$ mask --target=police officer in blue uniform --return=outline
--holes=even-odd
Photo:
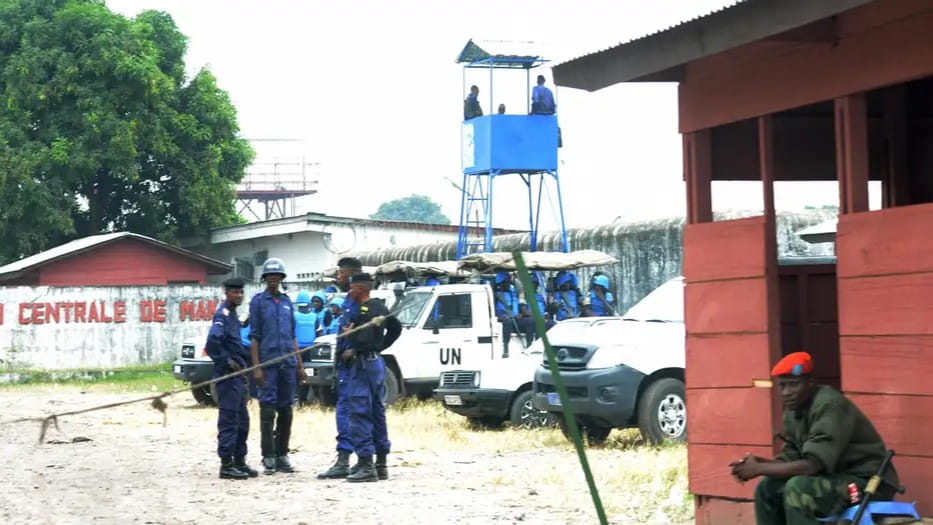
[[[342,309],[344,301],[339,297],[335,297],[330,300],[327,307],[330,314],[330,321],[326,323],[323,329],[323,334],[328,335],[339,333],[339,326],[342,320]]]
[[[327,470],[318,474],[318,479],[337,479],[347,477],[350,473],[349,458],[354,451],[349,432],[349,424],[350,410],[348,398],[350,371],[349,365],[344,360],[337,358],[335,364],[337,377],[336,386],[336,405],[337,449],[338,457],[335,463]],[[362,272],[362,264],[357,258],[345,257],[338,260],[337,284],[343,292],[349,291],[351,277]],[[341,301],[341,314],[337,321],[336,333],[342,332],[350,321],[358,314],[359,305],[349,295]],[[335,358],[342,352],[351,348],[350,340],[344,338],[338,338],[336,346]],[[335,298],[331,304],[335,303],[339,300]]]
[[[497,271],[494,279],[495,287],[495,313],[498,321],[502,324],[503,358],[509,358],[509,344],[512,334],[519,333],[525,335],[526,345],[530,345],[534,339],[534,326],[532,317],[521,314],[519,297],[511,281],[510,275],[504,271]]]
[[[255,370],[254,378],[258,388],[260,407],[260,423],[262,459],[265,475],[277,472],[295,472],[288,457],[293,405],[297,381],[304,381],[306,377],[302,361],[293,356]],[[261,278],[266,284],[266,289],[253,297],[250,304],[250,331],[252,364],[256,366],[266,361],[298,351],[295,335],[295,321],[293,305],[288,295],[281,291],[280,286],[286,275],[284,263],[280,259],[270,258],[264,263]]]
[[[557,288],[553,295],[553,301],[551,304],[551,310],[557,321],[562,321],[566,319],[580,317],[581,295],[578,288],[578,282],[575,274],[563,270],[558,272],[555,278],[555,285]]]
[[[396,317],[387,317],[381,326],[370,326],[347,336],[351,348],[341,351],[340,358],[350,367],[349,392],[350,417],[349,422],[349,434],[359,461],[354,472],[347,477],[347,482],[368,482],[388,479],[387,458],[391,445],[388,438],[384,404],[386,367],[380,352],[391,346],[401,333],[402,327]],[[348,297],[359,306],[358,312],[347,325],[347,329],[363,326],[377,317],[388,316],[388,311],[382,301],[369,298],[374,279],[367,273],[359,273],[350,277],[350,289]]]
[[[216,383],[218,414],[218,455],[221,460],[219,477],[223,479],[244,479],[257,476],[258,472],[245,463],[247,451],[247,439],[249,431],[249,416],[246,406],[248,393],[245,376],[236,376]],[[224,281],[225,299],[215,312],[205,347],[208,354],[213,362],[213,377],[217,378],[246,368],[250,355],[242,344],[240,334],[241,326],[236,310],[243,302],[244,280],[239,278],[231,278]]]
[[[592,279],[589,294],[589,314],[592,316],[608,316],[615,315],[614,301],[613,294],[608,291],[610,283],[608,276],[602,273],[596,273]]]
[[[295,337],[298,343],[299,348],[305,348],[311,346],[314,342],[317,336],[319,314],[313,311],[311,295],[306,291],[302,290],[297,296],[294,304],[296,308],[294,313],[295,321]]]

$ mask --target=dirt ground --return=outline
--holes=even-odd
[[[219,480],[217,476],[215,409],[196,406],[189,396],[179,394],[169,401],[168,426],[162,427],[162,416],[145,403],[63,418],[60,433],[52,429],[46,439],[67,442],[37,446],[39,426],[32,423],[0,427],[0,449],[5,460],[0,469],[0,518],[6,523],[135,523],[147,524],[246,522],[305,523],[479,523],[590,524],[598,522],[575,455],[569,446],[536,446],[535,440],[558,440],[546,431],[465,432],[450,430],[463,419],[436,408],[416,414],[389,412],[390,437],[393,441],[389,482],[356,484],[317,480],[314,475],[334,461],[334,414],[320,409],[301,409],[294,422],[291,460],[299,471],[240,481]],[[74,386],[1,390],[2,420],[44,414],[139,397],[139,393],[120,394],[82,391]],[[611,523],[684,523],[690,516],[671,517],[661,511],[637,520],[619,509],[632,504],[610,484],[601,491]],[[250,464],[259,467],[257,405],[251,404]],[[604,465],[614,455],[596,451],[589,457],[597,474],[615,471],[619,465]],[[664,494],[677,501],[682,515],[686,494]],[[75,437],[90,438],[84,442],[70,442]],[[643,482],[651,485],[650,474]]]

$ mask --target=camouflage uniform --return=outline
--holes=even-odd
[[[858,408],[839,392],[829,387],[819,386],[814,392],[809,405],[797,410],[784,410],[783,421],[785,442],[782,451],[775,459],[781,461],[813,460],[821,467],[819,476],[797,476],[786,480],[766,477],[758,484],[755,494],[755,512],[758,525],[819,525],[817,519],[839,513],[849,506],[848,483],[855,483],[862,494],[869,478],[876,473],[882,462],[886,451],[882,438],[871,423]],[[891,499],[893,491],[883,484],[876,499]],[[899,481],[892,464],[885,473],[885,478],[893,482]]]

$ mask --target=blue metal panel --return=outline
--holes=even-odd
[[[558,133],[556,115],[500,115],[496,114],[475,118],[464,122],[462,131],[463,147],[463,172],[470,174],[489,172],[512,173],[526,173],[557,170]]]

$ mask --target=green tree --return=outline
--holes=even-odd
[[[0,203],[0,262],[29,255],[73,238],[108,231],[128,230],[169,241],[205,232],[209,228],[238,222],[235,206],[235,186],[254,156],[249,143],[240,137],[236,111],[209,71],[203,69],[188,80],[183,60],[188,43],[168,14],[148,10],[131,19],[111,12],[100,0],[0,0]]]
[[[441,207],[427,196],[413,194],[406,197],[382,203],[376,212],[369,217],[375,219],[405,221],[447,225],[451,223],[450,219],[441,212]]]

